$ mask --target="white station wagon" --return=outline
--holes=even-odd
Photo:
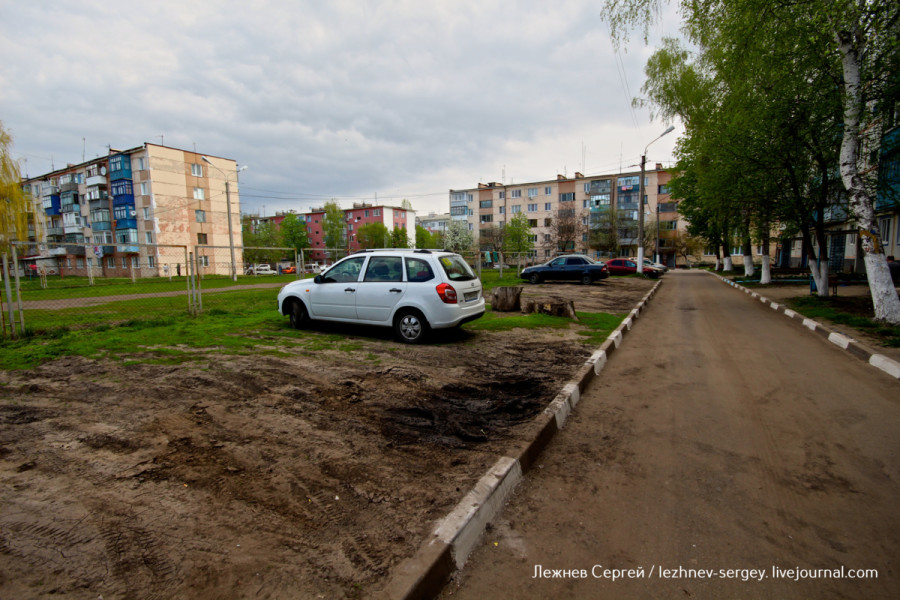
[[[420,343],[431,329],[450,328],[481,317],[486,312],[481,282],[461,256],[451,252],[432,250],[395,250],[363,250],[342,259],[314,278],[295,281],[283,287],[278,295],[278,308],[281,314],[289,316],[292,327],[301,328],[310,320],[334,321],[393,327],[398,340],[408,343]]]

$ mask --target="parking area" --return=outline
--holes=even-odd
[[[329,326],[296,333],[316,343],[274,348],[261,341],[252,355],[228,356],[200,351],[190,364],[148,364],[138,356],[116,362],[66,357],[28,371],[0,371],[0,506],[1,589],[4,597],[35,598],[64,593],[87,597],[266,597],[345,598],[368,597],[383,584],[392,567],[417,550],[433,523],[449,511],[500,453],[530,434],[531,418],[543,409],[592,350],[574,324],[569,328],[498,331],[462,330],[443,333],[427,344],[413,347],[393,342],[389,331]],[[578,311],[626,314],[655,283],[645,279],[613,278],[598,284],[525,285],[524,296],[570,298]]]

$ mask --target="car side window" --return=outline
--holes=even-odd
[[[565,263],[566,258],[558,258],[556,259],[550,263],[552,267],[553,266],[563,266]]]
[[[631,267],[636,267],[636,263],[635,263],[631,261],[627,261],[626,264],[626,266]]]
[[[323,274],[323,282],[329,283],[340,282],[357,282],[365,257],[355,257],[343,261],[335,265]]]
[[[402,274],[401,261],[400,257],[382,256],[371,258],[367,267],[364,281],[369,282],[398,282],[402,281]]]
[[[582,265],[584,261],[580,258],[574,257],[572,257],[567,259],[566,264],[568,265],[572,265],[577,266]]]
[[[417,258],[406,257],[407,280],[410,282],[422,282],[430,280],[434,278],[434,274],[430,265],[427,261]]]

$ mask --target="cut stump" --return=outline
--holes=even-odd
[[[538,313],[569,318],[577,320],[573,301],[556,298],[529,298],[521,302],[521,311],[524,313]]]
[[[492,290],[491,299],[491,307],[493,311],[505,312],[516,311],[520,310],[520,297],[523,287],[521,286],[513,286],[509,287],[497,287]]]

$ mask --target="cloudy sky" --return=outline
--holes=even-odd
[[[397,204],[407,198],[418,212],[449,211],[448,190],[470,188],[487,181],[511,183],[552,179],[559,173],[607,174],[638,163],[644,147],[669,125],[630,105],[644,82],[643,68],[658,38],[679,34],[675,16],[654,28],[649,48],[638,38],[617,54],[612,47],[599,0],[464,0],[444,1],[284,0],[111,2],[107,0],[0,0],[0,119],[14,138],[13,151],[31,176],[108,153],[106,148],[127,149],[149,142],[230,158],[247,167],[240,178],[241,211],[272,214],[277,210],[304,210],[335,197],[344,207],[363,200]],[[647,162],[671,163],[678,129],[651,145]]]

